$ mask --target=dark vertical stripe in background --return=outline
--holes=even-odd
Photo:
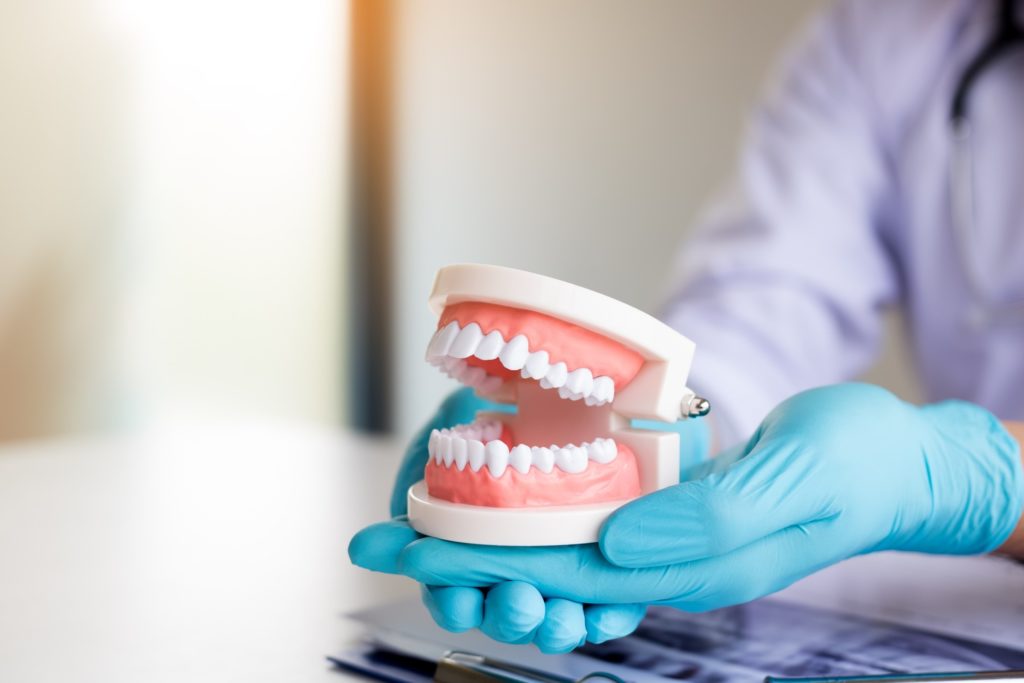
[[[350,234],[348,271],[349,275],[349,318],[345,326],[350,340],[350,357],[347,362],[350,421],[355,428],[384,433],[391,428],[392,380],[390,371],[392,294],[391,248],[392,228],[392,170],[393,0],[351,0],[351,92],[352,96]]]

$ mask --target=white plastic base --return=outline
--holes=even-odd
[[[517,546],[551,546],[596,542],[601,525],[613,511],[629,501],[623,501],[586,505],[552,506],[540,508],[500,508],[457,504],[431,497],[423,480],[410,487],[407,500],[410,525],[419,533],[441,539],[473,544]]]

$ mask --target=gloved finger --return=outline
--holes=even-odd
[[[598,542],[605,557],[617,565],[630,568],[651,567],[708,558],[725,554],[785,528],[822,519],[829,515],[829,487],[816,485],[823,462],[787,439],[758,443],[747,455],[725,470],[696,481],[687,482],[651,493],[616,510],[602,526]]]
[[[514,644],[523,644],[531,641],[535,632],[545,619],[545,602],[539,591],[532,585],[518,580],[499,583],[488,590],[484,602],[484,612],[480,630],[496,641]]]
[[[533,643],[543,652],[549,654],[565,653],[571,651],[585,642],[587,635],[583,606],[576,602],[557,598],[553,598],[545,602],[545,615],[543,621],[534,634]]]
[[[451,632],[463,632],[480,626],[483,618],[484,594],[480,589],[465,587],[449,587],[421,586],[422,600],[431,616],[440,627]]]
[[[597,603],[637,603],[672,597],[671,587],[665,584],[651,588],[656,571],[647,569],[626,569],[613,565],[604,558],[595,544],[542,547],[510,547],[461,544],[426,537],[412,543],[402,551],[397,563],[400,572],[422,583],[431,585],[487,587],[508,581],[525,582],[533,585],[546,598],[563,598],[586,604]]]
[[[546,577],[564,573],[572,574],[577,571],[577,560],[580,553],[592,555],[600,564],[603,560],[595,545],[585,546],[512,547],[462,544],[424,536],[402,549],[397,562],[398,571],[423,584],[445,586],[471,586],[484,588],[507,581],[531,581],[532,577],[542,581]],[[592,567],[590,574],[600,571],[597,567]],[[544,593],[558,597],[569,596]]]
[[[701,612],[744,603],[771,594],[816,571],[844,559],[843,545],[835,545],[835,519],[828,519],[805,525],[798,525],[784,529],[727,554],[704,560],[645,570],[664,573],[666,582],[675,586],[678,591],[676,597],[662,602],[687,611]]]
[[[584,608],[584,615],[587,641],[596,644],[623,637],[633,632],[639,625],[646,614],[647,604],[603,604],[601,605],[589,605]]]
[[[348,547],[349,557],[353,564],[374,571],[389,573],[401,573],[397,563],[400,555],[407,545],[422,537],[402,518],[396,519],[372,525],[361,530],[351,540]]]
[[[701,463],[689,467],[681,468],[680,481],[685,482],[702,479],[716,473],[724,471],[733,465],[746,454],[745,444],[740,444],[725,450]]]
[[[728,553],[700,560],[649,568],[625,568],[611,564],[594,544],[543,548],[480,546],[452,543],[431,538],[423,538],[407,546],[397,564],[403,573],[421,582],[434,585],[489,586],[509,581],[530,583],[546,598],[562,598],[586,604],[620,604],[668,601],[688,609],[708,609],[744,602],[780,589],[794,580],[845,557],[842,545],[826,532],[835,522],[835,518],[787,528]]]

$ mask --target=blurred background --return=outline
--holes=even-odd
[[[787,42],[821,3],[811,1],[625,0],[256,0],[6,0],[0,8],[0,440],[131,430],[180,422],[248,418],[349,425],[406,435],[432,411],[451,383],[421,360],[434,323],[425,303],[435,269],[452,262],[477,261],[520,267],[575,281],[655,313],[666,291],[673,252],[731,170],[746,118]],[[911,399],[917,395],[895,319],[885,355],[870,376]]]

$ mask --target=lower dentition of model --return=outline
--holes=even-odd
[[[455,503],[500,508],[513,508],[603,503],[634,498],[642,492],[635,453],[606,433],[615,392],[629,384],[644,362],[640,355],[611,339],[578,326],[541,313],[485,303],[467,302],[446,306],[427,351],[427,360],[486,398],[500,394],[518,404],[518,415],[482,414],[472,423],[431,432],[425,478],[430,496]]]

